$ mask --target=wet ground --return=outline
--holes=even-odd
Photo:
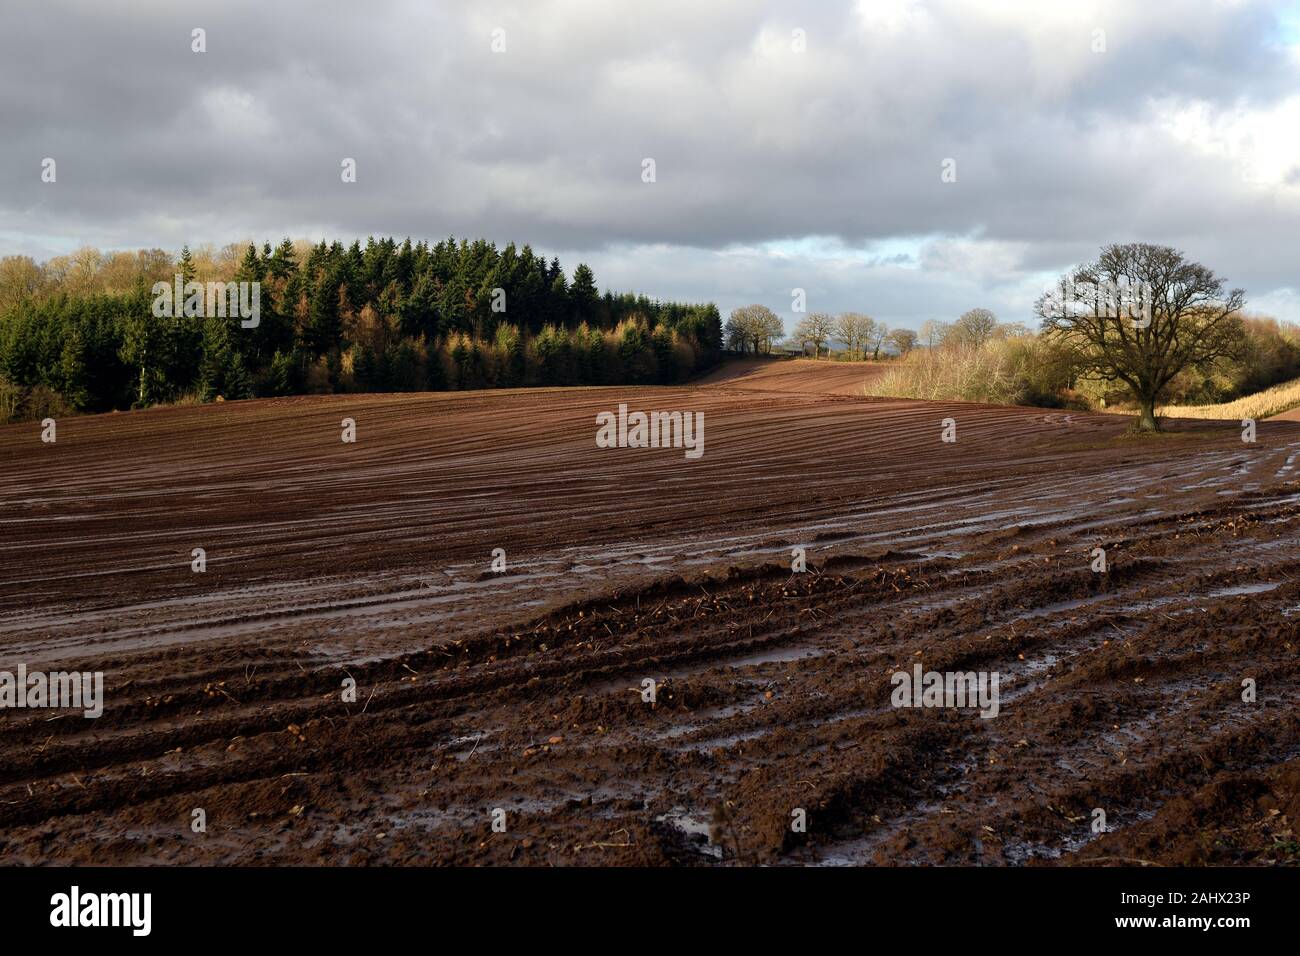
[[[1134,440],[1120,416],[857,398],[844,378],[800,362],[776,378],[752,369],[681,388],[570,389],[425,395],[304,397],[62,420],[53,446],[31,424],[0,428],[0,669],[103,671],[107,690],[101,719],[48,710],[0,710],[0,861],[84,863],[913,864],[1296,863],[1300,789],[1300,423],[1263,422],[1252,446],[1232,423],[1178,422],[1161,438]],[[705,412],[705,455],[689,461],[680,449],[597,449],[595,416],[623,402],[635,409]],[[997,672],[1002,696],[996,718],[969,708],[894,708],[891,675],[920,663],[926,671]],[[340,441],[342,418],[356,419],[357,443]],[[957,442],[940,441],[943,418],[956,420]],[[805,548],[807,572],[791,572],[793,548]],[[193,548],[206,549],[206,572],[191,570]]]

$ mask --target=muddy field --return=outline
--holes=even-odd
[[[807,363],[732,368],[695,386],[292,398],[66,419],[49,445],[36,424],[0,428],[0,669],[103,671],[104,716],[45,710],[0,710],[0,863],[798,864],[1294,864],[1300,857],[1300,422],[1262,422],[1254,445],[1231,422],[1180,422],[1159,439],[1127,438],[1125,418],[1054,411],[857,398],[843,371]],[[704,411],[706,453],[695,461],[678,449],[596,448],[595,416],[623,402],[633,410]],[[925,670],[998,672],[1001,710],[894,708],[890,676],[920,663]],[[806,548],[808,572],[791,573],[793,548]],[[341,442],[341,419],[356,419],[357,442]],[[957,442],[941,442],[941,419],[956,419]],[[192,549],[206,549],[206,572],[192,571]],[[1091,569],[1100,546],[1109,569]]]

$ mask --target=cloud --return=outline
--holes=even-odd
[[[860,309],[901,324],[982,304],[1026,321],[1037,284],[1107,242],[1141,239],[1176,245],[1298,321],[1290,242],[1300,224],[1296,23],[1281,0],[1043,3],[1036,0],[868,0],[794,7],[776,2],[672,0],[643,4],[543,0],[446,4],[374,0],[365,4],[137,3],[126,7],[50,0],[9,13],[0,43],[0,253],[47,255],[85,244],[114,248],[299,236],[487,236],[590,262],[603,285],[674,298],[712,298],[725,309],[767,296],[778,310],[794,285],[816,291],[825,310]],[[57,159],[58,183],[40,183],[40,160]],[[342,158],[357,159],[358,182],[340,182]],[[190,52],[190,31],[206,29],[207,53]],[[642,159],[656,160],[657,181],[641,182]],[[956,161],[956,182],[939,178],[945,158]],[[492,52],[494,30],[504,30],[505,52]]]

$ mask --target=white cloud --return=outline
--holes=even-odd
[[[1206,155],[1225,159],[1239,172],[1243,182],[1266,187],[1280,187],[1300,194],[1300,94],[1263,107],[1235,106],[1222,109],[1203,101],[1188,103],[1170,101],[1161,105],[1158,122],[1178,141]]]
[[[1294,309],[1292,240],[1300,226],[1295,158],[1300,156],[1297,33],[1284,0],[1045,3],[1040,0],[850,0],[795,6],[771,0],[672,0],[651,4],[543,0],[435,5],[399,0],[336,7],[324,18],[306,6],[269,16],[254,0],[113,8],[83,0],[47,0],[36,13],[10,20],[0,38],[0,107],[7,121],[0,145],[0,251],[35,252],[69,244],[149,246],[293,235],[488,236],[588,260],[604,286],[739,304],[767,289],[777,307],[789,282],[817,289],[829,309],[857,308],[898,317],[982,305],[1028,311],[1033,284],[1111,241],[1143,239],[1177,245],[1249,290],[1252,300]],[[33,171],[47,154],[59,157],[59,184],[44,190]],[[356,187],[341,187],[337,167],[343,155],[359,160]],[[189,53],[189,29],[205,25],[209,53]],[[940,162],[958,159],[958,183],[940,183]],[[658,183],[640,182],[644,157],[656,159]],[[507,53],[491,53],[491,30],[507,30]],[[1092,53],[1093,30],[1106,30],[1106,53]],[[805,31],[806,51],[789,48],[794,29]]]

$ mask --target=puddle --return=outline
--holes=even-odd
[[[658,822],[664,823],[678,830],[687,836],[691,848],[703,854],[719,860],[722,858],[722,848],[713,844],[711,838],[712,827],[710,823],[693,815],[683,807],[674,806],[671,810],[654,818]]]
[[[1208,593],[1207,597],[1219,597],[1261,593],[1275,589],[1280,586],[1280,582],[1264,582],[1260,583],[1234,586],[1214,590]]]
[[[798,648],[786,648],[762,652],[726,661],[725,666],[731,669],[738,669],[772,663],[781,663],[807,659],[824,656],[830,652],[824,649]]]

